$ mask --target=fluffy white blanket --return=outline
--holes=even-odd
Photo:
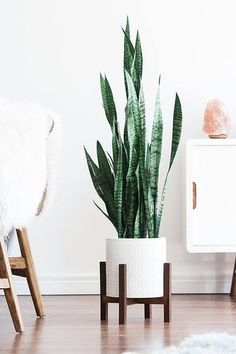
[[[149,352],[155,354],[236,354],[236,336],[229,335],[228,333],[207,333],[202,335],[194,335],[186,339],[179,344],[179,346],[173,346],[163,349]],[[126,352],[122,354],[134,354],[136,353]]]
[[[60,140],[60,126],[58,116],[54,113],[45,109],[38,104],[26,101],[20,102],[14,102],[4,99],[0,99],[0,236],[7,236],[11,229],[25,227],[38,212],[49,207],[52,200],[59,140]],[[47,192],[45,196],[45,189]]]

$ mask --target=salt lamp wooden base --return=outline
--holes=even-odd
[[[227,138],[227,135],[225,134],[220,134],[216,135],[208,135],[209,138],[214,139],[223,139]]]

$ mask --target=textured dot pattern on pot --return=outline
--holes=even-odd
[[[166,261],[166,238],[152,238],[136,239],[132,238],[128,239],[115,238],[106,240],[106,268],[107,290],[107,296],[115,297],[119,297],[119,264],[127,264],[127,296],[133,298],[158,297],[163,295],[163,268]]]

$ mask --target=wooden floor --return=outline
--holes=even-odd
[[[164,324],[162,306],[156,305],[153,309],[153,319],[149,321],[143,321],[143,307],[139,305],[129,306],[128,311],[128,326],[118,326],[118,307],[114,304],[110,305],[109,323],[101,325],[99,319],[99,298],[95,296],[48,296],[44,297],[48,317],[44,319],[35,319],[33,307],[29,297],[20,297],[25,327],[25,332],[21,334],[15,334],[3,296],[0,297],[0,354],[84,354],[88,353],[95,354],[117,354],[127,350],[145,354],[152,353],[155,349],[177,343],[188,335],[214,331],[219,332],[225,331],[236,336],[236,303],[230,301],[229,295],[174,295],[173,300],[173,321],[169,324]]]

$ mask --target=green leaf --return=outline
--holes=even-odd
[[[142,192],[142,187],[140,191],[139,209],[139,213],[140,231],[140,237],[142,238],[146,238],[147,236],[147,220],[146,216],[145,205],[144,196]]]
[[[123,204],[122,209],[124,230],[124,235],[125,233],[126,223],[128,211],[128,202],[126,199],[126,192],[127,186],[126,181],[128,169],[128,159],[126,150],[124,144],[121,142],[122,144],[123,154],[122,158],[123,158],[123,179]],[[121,141],[121,139],[119,140]]]
[[[135,237],[135,221],[138,208],[138,192],[137,179],[136,174],[128,176],[127,175],[126,184],[127,187],[126,196],[128,208],[127,213],[127,224],[126,222],[127,228],[126,233],[126,237],[131,238]]]
[[[153,232],[151,237],[154,237],[155,233],[155,227],[156,215],[157,211],[156,211],[158,200],[158,190],[159,170],[161,157],[162,145],[163,126],[161,106],[160,103],[160,79],[159,84],[158,91],[155,108],[154,123],[153,121],[152,135],[150,149],[150,186],[149,184],[150,190],[150,210],[151,218],[154,223],[153,228]]]
[[[130,36],[122,27],[122,30],[124,34],[124,67],[126,71],[130,71],[132,64],[134,56],[135,51],[135,47],[134,47],[132,42],[130,38]]]
[[[114,193],[114,197],[115,205],[117,212],[117,225],[118,237],[123,237],[124,235],[124,231],[122,214],[123,198],[123,147],[120,141],[119,144],[119,149],[117,165],[116,172],[115,180]]]
[[[107,151],[107,154],[109,158],[108,162],[109,162],[110,167],[113,173],[114,176],[114,162],[112,157]]]
[[[163,187],[161,199],[158,211],[157,219],[156,224],[156,237],[158,237],[160,229],[160,224],[162,216],[163,208],[166,194],[167,184],[169,173],[173,163],[179,144],[181,135],[182,127],[182,112],[181,103],[177,94],[176,93],[175,101],[173,117],[172,139],[171,146],[171,154],[170,159],[169,166],[165,179]]]
[[[100,198],[104,201],[109,217],[111,218],[114,225],[117,225],[117,221],[115,204],[113,194],[108,185],[105,177],[102,173],[99,168],[93,161],[85,148],[85,150],[86,158],[91,178],[94,186]]]
[[[116,130],[115,128],[115,124],[113,124],[112,133],[112,152],[113,156],[114,170],[115,175],[116,175],[118,159],[119,149],[119,143]]]
[[[124,76],[126,94],[128,98],[128,92],[126,78],[125,71],[127,71],[130,75],[131,73],[131,69],[134,57],[134,54],[135,50],[130,38],[129,20],[127,16],[127,21],[125,31],[122,27],[122,30],[124,34],[124,56],[123,60]]]
[[[130,27],[129,22],[129,18],[127,15],[126,20],[126,26],[125,31],[128,37],[130,37]]]
[[[124,128],[124,145],[126,152],[126,153],[129,159],[129,152],[130,148],[128,134],[128,127],[127,120],[128,122],[127,114],[127,110],[125,110],[126,116]]]
[[[147,235],[147,229],[146,225],[147,223],[146,219],[145,206],[143,188],[141,175],[139,170],[137,174],[138,186],[138,209],[136,215],[135,224],[134,237],[137,238],[145,238]]]
[[[139,204],[141,204],[142,202],[142,206],[139,205],[140,221],[141,225],[143,225],[143,231],[141,227],[140,232],[143,236],[141,237],[146,237],[146,226],[147,224],[148,234],[152,236],[153,230],[153,223],[150,216],[150,212],[148,194],[148,187],[149,183],[146,164],[146,155],[145,157],[146,149],[146,138],[145,115],[145,102],[143,90],[142,86],[140,90],[139,101],[139,116],[140,120],[139,129],[139,177],[140,181],[139,185],[140,191],[140,199]],[[148,148],[147,151],[148,153]]]
[[[127,22],[125,31],[122,27],[122,30],[124,34],[124,69],[130,73],[131,68],[133,61],[135,50],[135,49],[130,39],[129,23]]]
[[[143,66],[143,59],[141,43],[140,38],[138,30],[137,32],[135,46],[135,70],[136,68],[137,75],[141,81],[142,76]]]
[[[114,177],[111,171],[110,165],[105,153],[99,141],[97,141],[97,153],[99,168],[102,174],[107,181],[107,182],[113,194],[114,188]]]
[[[103,105],[107,119],[111,127],[111,129],[113,129],[113,125],[117,123],[117,116],[115,104],[112,91],[109,83],[105,75],[104,79],[103,77],[100,73],[100,83]]]
[[[135,47],[135,50],[130,74],[134,84],[137,96],[139,97],[141,83],[142,73],[143,61],[141,44],[139,34],[139,32],[137,32]]]
[[[170,158],[169,169],[170,169],[173,163],[179,144],[181,135],[182,127],[182,109],[180,100],[178,94],[176,94],[174,109],[173,121],[172,136],[171,156]]]
[[[145,161],[146,141],[146,132],[145,113],[145,101],[144,97],[143,88],[141,87],[138,105],[139,107],[139,122],[138,126],[139,144],[140,163],[142,166],[144,170],[145,165]]]
[[[106,214],[102,209],[103,208],[100,208],[98,204],[94,201],[93,202],[97,208],[101,211],[104,216],[108,218],[108,219],[114,226],[116,229],[116,225],[112,222],[114,221],[109,217],[110,216]]]
[[[132,114],[135,124],[137,131],[140,131],[140,126],[139,107],[138,98],[136,92],[133,81],[131,77],[127,71],[125,73],[126,77],[128,93],[127,110],[128,114]]]
[[[126,74],[128,93],[128,99],[126,107],[126,118],[127,130],[129,150],[129,163],[128,176],[134,175],[136,171],[138,163],[138,132],[140,128],[139,110],[137,96],[135,90],[134,85],[130,76],[126,70]]]
[[[145,169],[145,179],[146,177],[147,186],[149,186],[150,182],[150,158],[151,154],[150,149],[150,145],[148,142],[146,152]],[[149,199],[150,201],[150,198]]]
[[[138,182],[137,171],[139,159],[140,152],[139,151],[139,135],[141,135],[141,131],[139,109],[139,104],[135,88],[132,79],[126,70],[126,78],[128,94],[128,99],[126,109],[127,134],[128,138],[129,154],[129,166],[126,179],[126,189],[127,211],[127,220],[126,237],[137,237],[138,230],[140,230],[139,226],[137,226],[137,222],[139,224],[139,220],[137,221],[137,213],[139,205],[139,195]],[[135,228],[135,222],[136,224],[136,231]]]
[[[87,151],[85,147],[84,149],[85,153],[88,167],[90,174],[94,187],[98,194],[101,199],[105,198],[104,197],[103,192],[100,185],[99,184],[96,178],[96,172],[94,171],[99,171],[99,169],[97,165],[94,162]]]
[[[138,153],[137,148],[138,150],[137,142],[138,144],[138,139],[136,130],[134,118],[132,114],[128,113],[127,122],[128,137],[129,145],[129,155],[128,170],[127,175],[130,176],[135,174],[138,164]]]

